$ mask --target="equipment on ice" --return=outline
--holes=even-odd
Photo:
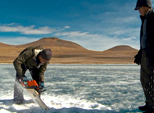
[[[43,101],[41,100],[40,95],[41,92],[46,91],[42,89],[44,88],[39,87],[39,86],[35,80],[31,80],[23,81],[20,79],[19,80],[21,84],[26,90],[29,95],[30,95],[33,100],[37,102],[40,107],[44,110],[49,110],[49,109]]]

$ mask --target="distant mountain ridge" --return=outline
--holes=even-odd
[[[0,42],[0,47],[10,47],[8,46],[12,47],[14,45],[5,44]]]
[[[126,45],[118,45],[120,46],[116,46],[105,51],[136,51],[137,49],[131,47]]]
[[[35,46],[40,45],[44,48],[49,48],[52,50],[53,56],[50,62],[51,63],[73,64],[108,64],[133,63],[133,58],[135,54],[139,51],[129,46],[123,45],[117,46],[109,49],[105,51],[95,51],[89,50],[73,42],[60,39],[56,37],[46,37],[48,38],[43,38],[37,41],[32,42],[27,44],[19,45],[12,45],[0,43],[0,52],[1,50],[0,59],[0,63],[12,63],[13,61],[19,54],[24,48],[31,46]]]
[[[60,39],[56,37],[49,37],[47,38],[43,38],[37,41],[26,44],[20,45],[17,46],[20,47],[25,47],[33,45],[34,46],[40,45],[44,47],[64,47],[69,48],[82,49],[86,49],[84,48],[78,44],[77,44],[73,42]]]

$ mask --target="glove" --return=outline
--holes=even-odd
[[[26,76],[25,75],[19,78],[22,80],[22,81],[27,82],[28,80]]]
[[[40,85],[41,88],[44,88],[44,84],[43,81]]]
[[[141,59],[137,54],[135,57],[134,63],[138,64],[139,66],[141,63]]]
[[[136,56],[133,58],[135,58],[134,63],[138,64],[139,66],[141,63],[141,55],[142,57],[141,53],[142,55],[142,50],[140,50]]]

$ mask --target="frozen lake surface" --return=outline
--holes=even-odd
[[[42,97],[41,95],[42,100],[46,103],[50,110],[46,111],[41,109],[37,104],[33,102],[31,98],[25,93],[24,95],[25,101],[23,105],[18,105],[13,103],[13,90],[15,78],[15,73],[16,73],[12,64],[0,64],[0,113],[113,113],[140,112],[137,106],[144,105],[144,95],[141,87],[140,80],[140,66],[134,65],[80,65],[76,64],[64,65],[53,65],[51,64],[49,65],[45,74],[45,86],[47,91],[43,92]],[[26,75],[30,80],[32,78],[27,70]]]

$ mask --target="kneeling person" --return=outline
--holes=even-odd
[[[24,80],[26,80],[27,79],[25,75],[27,69],[29,70],[33,80],[36,80],[37,84],[42,87],[44,87],[44,72],[46,71],[47,65],[48,64],[50,59],[51,59],[52,53],[50,49],[44,49],[40,46],[31,46],[22,51],[19,55],[14,61],[13,63],[16,71],[16,79],[14,87],[14,102],[17,104],[22,104],[24,100],[23,93],[23,92],[22,88],[17,84],[19,83],[19,79]]]

